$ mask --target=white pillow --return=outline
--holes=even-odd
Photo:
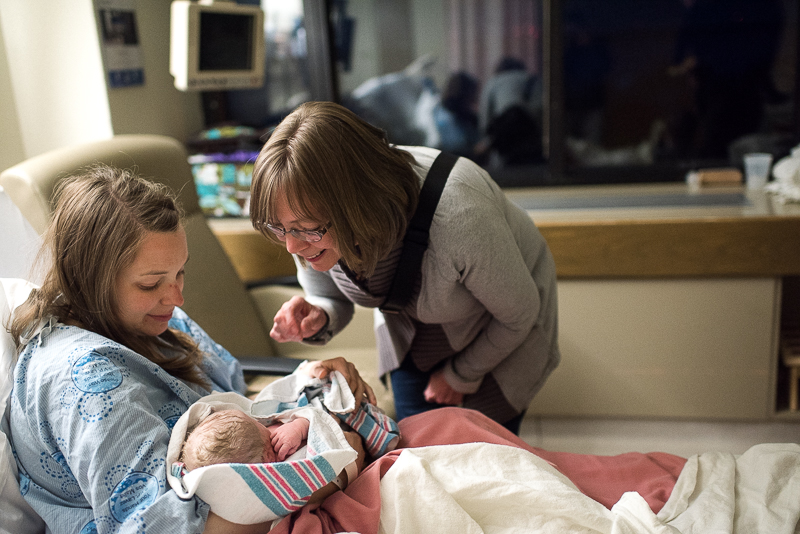
[[[0,186],[0,278],[23,278],[39,282],[39,274],[32,274],[32,269],[35,258],[41,244],[41,238],[31,226],[5,192]]]
[[[3,417],[0,421],[0,480],[0,502],[4,504],[0,517],[0,533],[27,534],[39,534],[44,532],[44,524],[42,520],[21,497],[16,463],[11,452],[11,447],[7,437],[8,427],[9,396],[12,388],[13,364],[15,357],[15,350],[13,341],[5,326],[10,313],[20,304],[26,300],[34,284],[20,279],[0,278],[0,413]]]

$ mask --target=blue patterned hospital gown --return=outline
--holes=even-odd
[[[11,405],[11,440],[20,470],[21,490],[25,498],[44,519],[51,531],[57,533],[131,533],[146,534],[202,532],[209,507],[198,498],[181,501],[166,483],[165,459],[172,426],[190,405],[209,392],[178,380],[150,361],[125,347],[106,338],[77,327],[55,324],[35,337],[21,354],[17,363]],[[180,310],[176,309],[169,326],[190,334],[206,354],[204,369],[213,383],[214,391],[245,391],[239,363]]]

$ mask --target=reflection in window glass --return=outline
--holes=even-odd
[[[310,78],[304,10],[302,0],[292,0],[270,1],[262,0],[261,6],[264,11],[264,25],[266,53],[265,58],[265,78],[263,87],[250,90],[236,90],[226,92],[225,113],[224,121],[256,128],[262,128],[275,124],[289,111],[301,103],[311,99]]]
[[[331,20],[341,102],[370,122],[386,130],[390,141],[402,145],[422,145],[444,149],[470,158],[494,170],[514,167],[543,166],[542,133],[543,110],[542,29],[541,0],[479,0],[468,2],[457,0],[333,0]]]
[[[688,170],[704,167],[739,166],[744,152],[763,151],[782,158],[797,141],[797,0],[456,0],[331,0],[331,15],[340,101],[388,132],[392,143],[430,145],[467,155],[487,167],[500,185],[514,185],[683,180]]]
[[[770,151],[777,157],[787,154],[793,142],[793,133],[797,0],[564,0],[562,13],[565,153],[568,168],[651,166],[676,179],[682,179],[688,169],[699,167],[740,165],[743,152]]]
[[[265,13],[265,23],[267,54],[267,80],[273,110],[289,110],[310,99],[309,84],[308,57],[302,0],[281,0],[279,1],[262,1],[262,6]]]

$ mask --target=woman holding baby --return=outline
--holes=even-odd
[[[42,285],[15,313],[10,329],[19,350],[10,410],[10,439],[19,463],[22,494],[53,532],[101,532],[172,533],[264,531],[265,525],[234,525],[213,514],[201,499],[182,500],[165,484],[165,459],[171,428],[189,406],[212,391],[246,391],[240,364],[181,310],[184,271],[189,257],[180,209],[171,191],[124,171],[100,165],[60,183],[52,221],[45,236],[45,251],[53,261]],[[376,399],[352,364],[340,359],[309,364],[307,373],[322,378],[335,369],[343,373],[356,398]]]

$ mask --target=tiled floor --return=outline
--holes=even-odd
[[[800,443],[800,420],[788,422],[751,423],[729,422],[703,422],[597,419],[543,419],[530,417],[523,421],[520,435],[528,444],[549,450],[604,455],[612,455],[628,452],[666,452],[685,457],[704,452],[720,451],[741,454],[753,445],[760,443],[789,442]]]

